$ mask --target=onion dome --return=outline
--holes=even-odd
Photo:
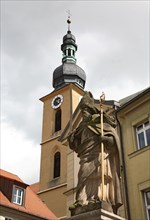
[[[63,44],[61,45],[61,49],[63,53],[62,61],[62,65],[56,68],[53,73],[53,85],[54,89],[58,89],[68,84],[72,83],[78,86],[82,89],[85,87],[86,75],[83,69],[76,65],[76,61],[75,54],[77,50],[77,46],[75,36],[73,35],[72,34],[70,30],[70,25],[71,21],[69,16],[67,21],[68,25],[68,29],[67,33],[63,38]]]

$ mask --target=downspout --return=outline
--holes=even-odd
[[[119,127],[120,133],[120,137],[121,151],[122,161],[124,174],[125,190],[126,204],[127,210],[127,214],[128,220],[131,220],[130,210],[129,205],[129,201],[128,190],[127,181],[126,168],[125,163],[124,152],[123,141],[122,128],[117,116],[117,111],[116,113],[116,117]]]

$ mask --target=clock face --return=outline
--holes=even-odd
[[[60,107],[60,106],[63,101],[63,96],[62,95],[58,95],[54,97],[51,104],[52,108],[56,109],[56,108]]]

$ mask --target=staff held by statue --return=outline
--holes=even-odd
[[[101,165],[101,185],[102,201],[104,201],[104,145],[102,141],[101,144],[101,159],[100,157]],[[102,94],[100,97],[100,115],[101,131],[101,136],[105,135],[104,134],[103,129],[103,104],[105,100],[105,95],[103,91]]]

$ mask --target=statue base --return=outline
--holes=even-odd
[[[90,211],[101,209],[103,209],[113,213],[113,210],[111,205],[106,202],[102,201],[100,202],[88,203],[90,204],[82,206],[80,205],[79,204],[74,206],[74,205],[71,207],[69,209],[71,213],[71,216],[78,215],[84,213],[86,213]]]
[[[80,214],[67,218],[63,219],[64,220],[125,220],[125,219],[115,214],[102,209],[97,209],[99,210],[95,210]]]
[[[95,203],[92,203],[85,206],[78,205],[74,207],[70,207],[69,209],[71,212],[71,217],[63,219],[66,220],[92,220],[125,220],[125,219],[113,213],[113,209],[112,209],[111,205],[105,202],[99,202]]]

